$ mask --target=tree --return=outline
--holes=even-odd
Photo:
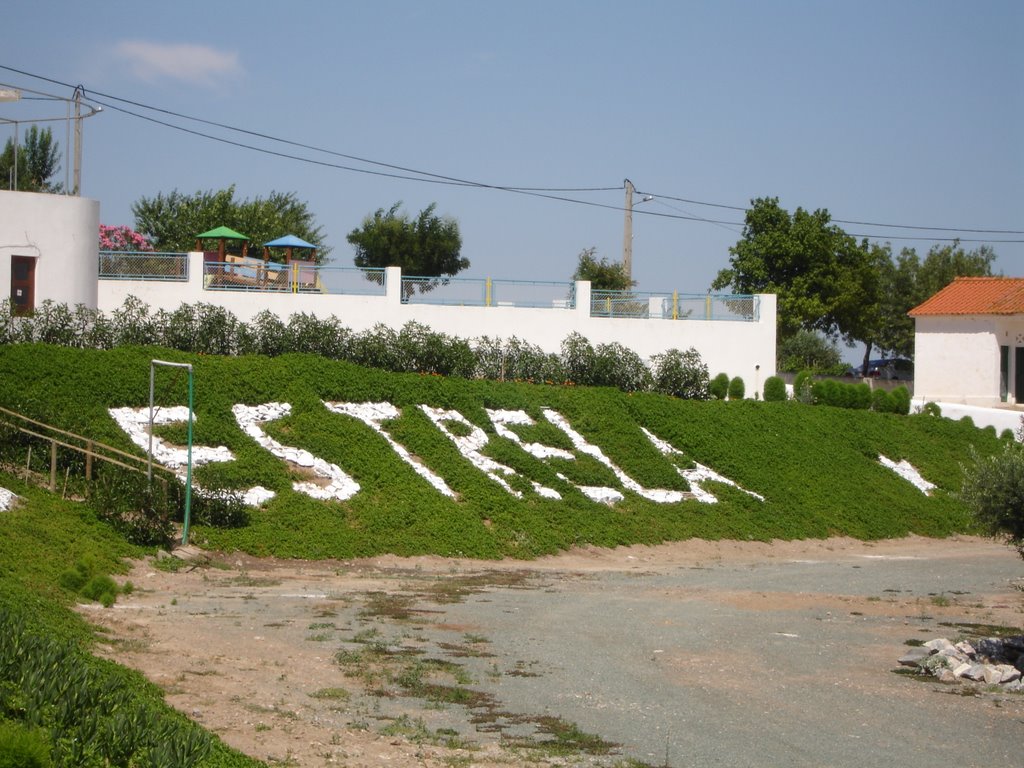
[[[635,284],[626,273],[624,264],[616,262],[609,262],[606,258],[596,259],[596,247],[590,247],[581,251],[578,257],[578,263],[572,278],[574,280],[590,280],[592,290],[627,290]]]
[[[869,254],[865,244],[861,245],[832,222],[828,210],[821,209],[812,213],[798,207],[792,216],[778,205],[778,198],[754,199],[747,212],[742,239],[730,248],[730,267],[720,271],[711,288],[719,289],[729,286],[737,293],[772,292],[778,296],[778,331],[780,339],[785,339],[802,329],[821,332],[831,337],[857,335],[857,323],[866,301],[874,301]]]
[[[984,458],[972,449],[973,466],[964,467],[964,479],[961,498],[991,535],[1004,537],[1024,558],[1024,448],[1018,442],[1007,443],[1002,452]]]
[[[935,244],[922,262],[913,248],[904,248],[894,260],[890,259],[881,269],[882,296],[877,323],[877,332],[874,341],[878,348],[895,356],[912,357],[914,349],[914,320],[907,315],[909,311],[951,283],[958,276],[990,276],[996,254],[990,246],[984,245],[972,251],[965,251],[956,240],[949,244]]]
[[[17,149],[17,191],[52,193],[60,193],[64,185],[50,181],[60,169],[60,157],[59,144],[55,142],[50,127],[42,130],[33,125],[29,128]],[[13,184],[15,150],[13,138],[7,141],[0,158],[0,188],[11,189]]]
[[[234,185],[219,191],[200,191],[188,196],[175,190],[166,195],[159,193],[153,198],[142,197],[132,205],[136,230],[147,238],[156,250],[168,252],[192,251],[197,235],[220,226],[226,226],[248,236],[251,243],[257,246],[287,234],[292,234],[317,246],[317,262],[324,263],[331,249],[325,246],[323,234],[307,204],[299,200],[296,193],[271,192],[266,198],[257,197],[251,200],[235,200],[235,189]]]
[[[382,208],[364,218],[361,227],[348,233],[347,240],[356,248],[355,265],[362,268],[400,267],[404,275],[432,278],[417,284],[420,292],[426,292],[447,281],[443,278],[452,276],[470,266],[470,261],[460,255],[462,241],[457,221],[450,217],[435,216],[436,203],[430,203],[414,220],[399,211],[402,204],[399,200],[386,211]]]
[[[810,331],[799,331],[793,335],[779,342],[777,346],[777,371],[797,373],[806,370],[822,374],[834,374],[841,366],[841,354],[834,342],[818,333]]]

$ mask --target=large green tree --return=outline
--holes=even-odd
[[[728,287],[742,294],[764,292],[777,294],[779,338],[786,339],[801,330],[819,331],[831,337],[859,337],[861,314],[865,305],[877,303],[878,286],[872,267],[872,255],[866,243],[859,243],[832,222],[828,211],[823,209],[810,212],[798,207],[792,215],[780,206],[777,198],[754,199],[747,213],[741,241],[730,248],[730,267],[720,271],[712,285],[717,290]]]
[[[17,191],[56,193],[63,191],[63,184],[53,181],[53,177],[60,171],[60,156],[59,143],[55,141],[50,128],[40,129],[33,124],[18,143],[17,152]],[[0,155],[0,189],[14,189],[15,151],[14,141],[12,137],[7,141],[3,151]]]
[[[258,247],[264,243],[290,233],[317,246],[317,261],[323,263],[331,249],[325,246],[322,230],[306,203],[298,199],[296,193],[271,192],[267,197],[259,197],[249,200],[236,200],[233,185],[220,191],[200,191],[188,196],[175,190],[168,194],[159,193],[153,198],[142,197],[132,205],[136,230],[147,237],[156,250],[172,252],[190,251],[194,248],[197,235],[220,226],[226,226],[248,236],[252,245]]]
[[[596,259],[596,247],[585,248],[580,252],[576,269],[572,276],[573,280],[589,280],[593,290],[627,290],[635,284],[626,273],[623,264],[618,262],[609,262],[607,258]]]
[[[881,264],[880,277],[883,288],[876,322],[877,332],[873,340],[879,350],[898,356],[911,357],[914,351],[914,320],[907,315],[909,311],[945,287],[959,276],[990,276],[996,255],[991,246],[983,245],[967,252],[957,242],[933,245],[922,262],[914,248],[905,248],[897,255]]]
[[[470,261],[461,255],[462,240],[457,221],[451,217],[435,215],[436,204],[432,203],[413,218],[400,211],[402,203],[397,202],[387,210],[381,208],[364,218],[361,226],[348,234],[347,239],[355,248],[354,265],[365,268],[401,267],[403,275],[430,278],[418,284],[420,292],[428,291],[444,282],[445,278],[454,275],[470,266]]]

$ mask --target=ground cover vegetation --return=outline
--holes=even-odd
[[[615,546],[699,537],[753,539],[825,537],[834,534],[876,539],[913,533],[936,536],[974,529],[971,517],[958,496],[969,446],[988,457],[1003,445],[994,432],[928,415],[910,416],[822,406],[809,409],[798,402],[686,401],[650,392],[625,393],[605,387],[570,387],[396,374],[306,354],[230,357],[193,355],[152,347],[122,347],[106,351],[23,344],[0,346],[0,404],[40,420],[140,454],[108,414],[108,407],[148,406],[149,359],[160,357],[194,364],[196,385],[196,444],[229,447],[236,460],[196,467],[194,480],[205,489],[242,490],[258,483],[278,494],[263,507],[209,514],[194,521],[193,539],[210,547],[302,558],[371,556],[378,553],[532,557],[577,545]],[[542,414],[552,408],[642,487],[691,491],[679,471],[699,462],[764,497],[764,502],[724,483],[707,484],[720,501],[714,506],[691,500],[663,505],[624,488],[622,501],[610,506],[590,500],[579,486],[622,487],[609,467],[578,450],[575,459],[538,459],[496,432],[485,409],[524,410],[535,424],[515,428],[522,440],[573,451],[573,443]],[[320,501],[292,490],[297,471],[262,448],[241,430],[230,411],[235,403],[257,404],[275,401],[291,403],[291,414],[264,427],[273,438],[338,464],[363,487],[346,502]],[[520,473],[508,481],[523,497],[517,498],[472,465],[418,407],[423,404],[457,411],[490,438],[481,452]],[[376,433],[361,421],[328,412],[321,401],[392,403],[400,414],[383,424],[388,434],[449,484],[456,498],[438,493]],[[939,488],[929,497],[879,464],[878,455],[909,462]],[[185,403],[185,378],[169,373],[157,383],[158,405]],[[4,440],[0,456],[10,467],[25,465],[27,448],[16,440]],[[641,430],[646,429],[683,453],[663,456]],[[547,499],[533,492],[530,481],[558,490],[562,500]],[[40,447],[34,452],[36,472],[48,471],[48,452]],[[159,435],[183,442],[183,429],[166,426]],[[167,514],[181,515],[175,502]]]
[[[96,639],[90,626],[68,607],[73,601],[90,602],[86,594],[96,587],[95,597],[106,602],[131,585],[117,583],[126,569],[121,558],[140,556],[144,551],[129,544],[85,502],[66,501],[8,473],[0,472],[0,485],[18,495],[18,503],[1,513],[4,532],[0,539],[0,766],[102,766],[166,768],[188,765],[210,768],[243,768],[260,764],[234,751],[164,703],[161,691],[136,673],[90,653]]]

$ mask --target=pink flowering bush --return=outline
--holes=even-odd
[[[99,249],[103,251],[151,252],[155,250],[145,236],[124,225],[114,226],[99,224]]]

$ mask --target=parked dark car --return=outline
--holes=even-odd
[[[890,359],[868,360],[868,376],[874,378],[905,381],[914,379],[914,366],[913,361],[902,358],[892,358]],[[862,377],[862,365],[855,365],[846,370],[846,376]]]

